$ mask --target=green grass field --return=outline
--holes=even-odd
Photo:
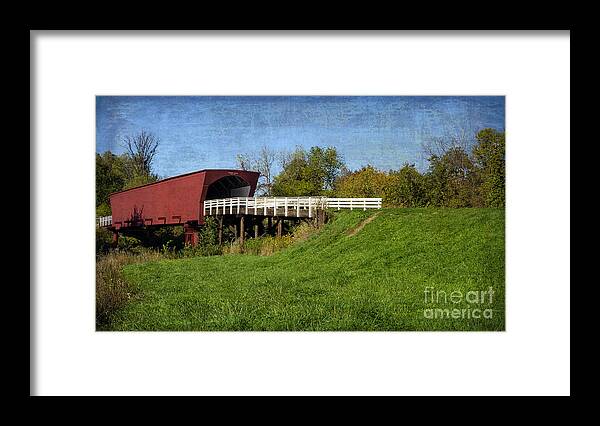
[[[141,294],[117,314],[111,326],[112,330],[464,330],[505,330],[504,303],[505,264],[504,245],[504,209],[448,209],[429,208],[425,209],[385,209],[378,211],[341,212],[317,234],[271,256],[231,255],[170,260],[127,265],[123,273]],[[373,215],[377,216],[365,225],[365,219]],[[362,223],[364,228],[351,235]]]

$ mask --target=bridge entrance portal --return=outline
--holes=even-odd
[[[217,199],[237,197],[248,197],[251,190],[250,184],[240,177],[234,175],[230,175],[219,179],[211,184],[208,188],[205,199]]]

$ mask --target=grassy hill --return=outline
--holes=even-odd
[[[339,213],[320,233],[271,256],[231,255],[170,260],[129,265],[124,270],[125,277],[138,288],[141,296],[118,313],[111,328],[117,330],[504,330],[504,209],[428,209],[385,209],[378,211],[350,211]]]

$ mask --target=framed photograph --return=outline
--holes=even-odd
[[[570,395],[569,239],[570,32],[542,32],[274,32],[73,32],[31,31],[34,116],[36,278],[33,283],[32,395]],[[70,233],[49,224],[69,222]]]

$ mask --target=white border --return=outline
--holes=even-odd
[[[570,291],[570,203],[570,34],[537,36],[521,35],[380,34],[365,36],[263,36],[199,34],[129,34],[33,33],[32,38],[32,78],[34,93],[35,216],[34,333],[34,393],[42,395],[93,395],[316,394],[439,395],[568,394],[570,390]],[[94,333],[94,243],[93,224],[95,129],[95,95],[507,95],[507,332],[491,333]]]

